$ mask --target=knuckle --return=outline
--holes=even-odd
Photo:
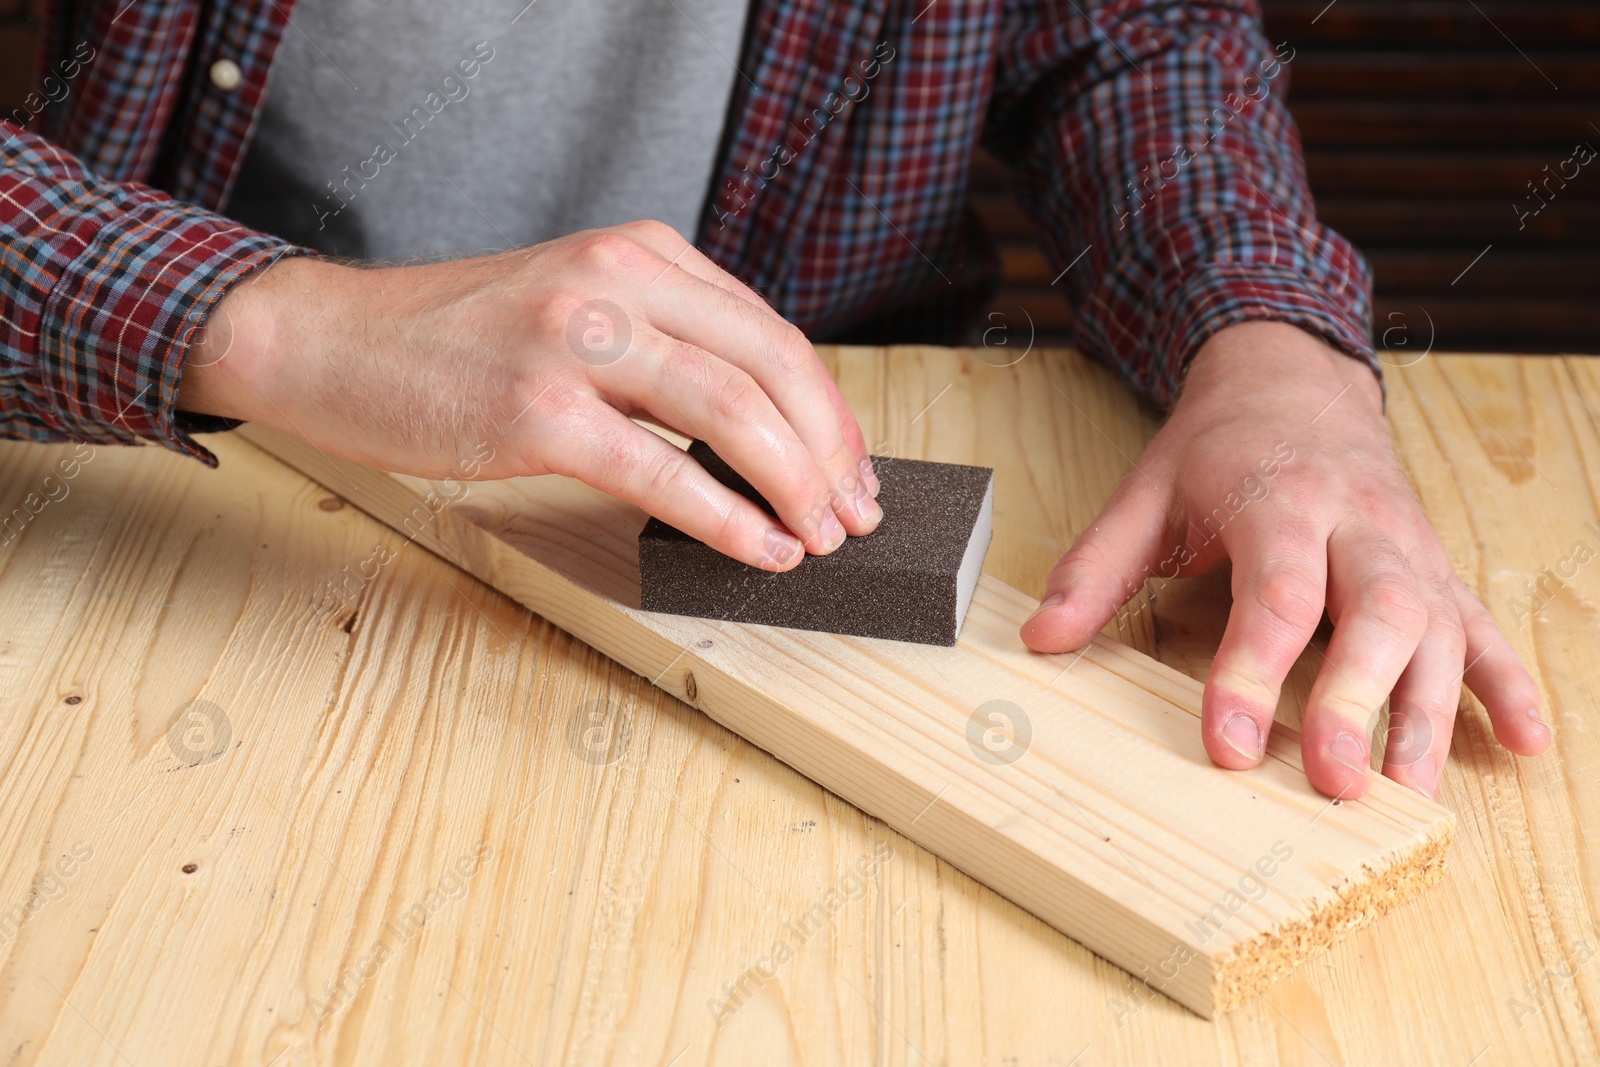
[[[1056,570],[1069,578],[1079,574],[1099,573],[1104,570],[1107,562],[1104,551],[1093,541],[1080,541],[1072,546],[1059,562]]]
[[[1539,707],[1543,701],[1539,687],[1524,673],[1519,673],[1515,678],[1503,684],[1502,706],[1519,711],[1526,709]]]
[[[1069,588],[1102,586],[1108,577],[1113,580],[1124,598],[1130,598],[1137,594],[1144,585],[1144,578],[1125,575],[1113,565],[1104,548],[1093,540],[1084,540],[1073,545],[1054,568],[1051,580],[1053,584],[1062,579]]]
[[[1385,489],[1369,487],[1362,487],[1352,491],[1349,502],[1352,509],[1368,520],[1377,523],[1394,511],[1395,500],[1392,492]]]
[[[620,228],[630,233],[636,233],[645,238],[672,238],[681,241],[685,238],[671,225],[658,219],[650,218],[644,218],[626,223]]]
[[[658,362],[657,371],[663,380],[671,380],[679,383],[694,395],[705,395],[722,386],[713,372],[714,361],[694,346],[669,337],[653,351]]]
[[[1399,632],[1416,632],[1427,622],[1428,607],[1410,577],[1390,573],[1367,578],[1362,587],[1360,601],[1363,610],[1383,624]]]
[[[1360,724],[1363,729],[1369,727],[1378,708],[1363,702],[1358,694],[1346,692],[1339,688],[1332,688],[1321,696],[1317,703],[1317,709],[1321,714],[1330,715],[1351,724]]]
[[[1251,701],[1262,707],[1273,707],[1277,704],[1279,686],[1254,665],[1247,666],[1241,663],[1224,661],[1219,658],[1206,682],[1218,693],[1224,693]]]
[[[1428,611],[1428,629],[1454,651],[1464,649],[1467,643],[1465,626],[1458,606],[1452,601],[1440,599],[1433,602]]]
[[[604,274],[612,274],[638,267],[645,255],[644,250],[630,238],[616,231],[601,231],[586,236],[580,242],[576,254],[582,263]]]
[[[719,419],[733,427],[746,427],[757,421],[762,407],[761,401],[764,395],[755,380],[745,372],[735,368],[726,377],[717,389],[712,401],[712,410]]]
[[[721,516],[714,531],[710,534],[707,540],[709,544],[730,546],[735,545],[742,539],[743,525],[739,511],[735,509],[730,509]]]
[[[1255,603],[1286,630],[1298,634],[1309,634],[1320,624],[1324,610],[1322,590],[1312,577],[1299,569],[1279,568],[1268,573],[1255,583],[1253,591]]]
[[[855,464],[854,457],[847,444],[841,442],[833,451],[823,458],[822,465],[824,470],[843,469],[843,473],[837,478],[829,491],[830,501],[837,501],[836,506],[841,506],[855,500],[862,489],[862,481],[859,470]]]
[[[688,478],[691,461],[686,454],[675,448],[646,460],[640,473],[641,492],[648,499],[663,499],[677,496]]]
[[[1450,722],[1454,717],[1457,707],[1438,695],[1429,695],[1391,702],[1388,726],[1391,735],[1398,731],[1409,734],[1428,729],[1434,722]]]
[[[809,376],[816,364],[815,350],[799,330],[785,323],[777,335],[765,347],[765,362],[785,377],[791,379]],[[759,310],[753,309],[745,313],[758,319],[762,316]]]
[[[1498,624],[1493,615],[1476,594],[1462,584],[1454,597],[1459,609],[1459,617],[1464,626],[1488,630],[1498,637],[1502,636]]]
[[[1315,513],[1326,498],[1326,486],[1314,475],[1302,470],[1287,469],[1281,471],[1271,485],[1271,495],[1283,519],[1283,526],[1286,532],[1302,533],[1308,539],[1314,535],[1314,525],[1303,517]]]
[[[571,477],[615,495],[628,487],[640,462],[638,450],[627,435],[596,419],[599,407],[582,405],[581,401],[551,419],[538,430],[541,457],[549,473]]]

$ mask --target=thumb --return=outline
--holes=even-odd
[[[1163,547],[1163,535],[1169,525],[1171,497],[1135,471],[1121,484],[1093,522],[1081,534],[1052,571],[1039,609],[1021,626],[1021,638],[1030,649],[1045,653],[1060,653],[1085,646],[1143,586]]]

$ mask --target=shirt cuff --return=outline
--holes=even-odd
[[[1248,321],[1277,321],[1299,326],[1372,369],[1383,389],[1383,373],[1371,342],[1370,284],[1365,276],[1315,279],[1289,268],[1258,264],[1209,264],[1170,294],[1158,312],[1165,327],[1159,331],[1156,351],[1166,354],[1169,362],[1151,385],[1152,397],[1165,409],[1176,400],[1188,363],[1204,342],[1225,327]]]
[[[185,358],[196,331],[234,284],[288,254],[308,254],[305,250],[186,204],[161,200],[112,217],[85,236],[85,246],[61,274],[45,302],[39,325],[40,415],[56,432],[94,444],[127,444],[152,441],[216,467],[216,456],[195,441],[192,434],[232,428],[233,421],[178,412],[176,402]]]

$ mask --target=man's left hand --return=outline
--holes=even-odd
[[[1303,760],[1310,782],[1325,795],[1354,799],[1369,787],[1370,739],[1378,711],[1388,697],[1392,720],[1382,773],[1433,798],[1448,753],[1463,680],[1486,706],[1501,745],[1524,756],[1542,752],[1551,736],[1538,714],[1539,690],[1486,608],[1462,581],[1425,517],[1392,449],[1377,380],[1369,368],[1292,325],[1262,322],[1237,325],[1214,334],[1196,354],[1171,417],[1101,511],[1052,571],[1040,610],[1022,627],[1022,638],[1034,650],[1056,654],[1083,646],[1151,579],[1196,575],[1226,558],[1232,561],[1233,608],[1205,686],[1202,729],[1208,754],[1220,766],[1241,770],[1260,762],[1284,680],[1326,613],[1335,627],[1306,705],[1302,731]]]

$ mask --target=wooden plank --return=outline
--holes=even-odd
[[[855,1063],[1152,1065],[1589,1064],[1600,1062],[1600,855],[1584,830],[1599,823],[1600,566],[1562,569],[1577,540],[1600,546],[1600,360],[1434,356],[1388,372],[1391,422],[1403,464],[1466,583],[1485,599],[1541,686],[1556,737],[1550,752],[1529,761],[1499,750],[1482,706],[1464,697],[1440,790],[1459,821],[1442,883],[1237,1010],[1211,1022],[1172,1002],[699,713],[230,434],[208,437],[223,466],[214,471],[160,449],[97,448],[95,460],[0,555],[0,912],[40,900],[20,931],[0,924],[0,1043],[10,1064],[170,1065],[623,1064]],[[879,451],[997,467],[994,576],[1033,590],[1157,428],[1117,377],[1070,351],[1039,351],[1003,369],[988,352],[822,349]],[[1112,632],[1194,677],[1204,677],[1229,612],[1225,569],[1163,587],[1156,602],[1126,612]],[[495,851],[470,882],[325,1019],[312,1004],[438,883],[446,867],[486,843]],[[225,707],[238,748],[203,767],[178,763],[165,736],[179,707],[197,697]],[[73,447],[0,442],[0,514],[17,506]],[[598,705],[630,728],[627,750],[603,765],[574,755],[571,725]],[[893,851],[807,941],[785,928],[885,847]],[[1291,726],[1321,664],[1321,636],[1292,672],[1278,714]],[[321,594],[382,544],[396,556],[337,605]],[[79,841],[95,854],[62,885],[54,864]],[[774,973],[753,970],[780,937],[795,951]],[[718,1017],[731,980],[743,982],[735,1015]]]
[[[1205,756],[1198,734],[1199,683],[1117,643],[1100,638],[1079,656],[1045,657],[1027,653],[1015,635],[1033,600],[988,577],[981,583],[960,642],[949,649],[655,615],[639,611],[635,539],[643,514],[577,483],[553,478],[494,483],[427,483],[332,460],[289,436],[250,426],[248,439],[729,728],[1203,1016],[1231,1010],[1344,936],[1438,880],[1455,822],[1450,812],[1384,779],[1360,803],[1331,803],[1308,788],[1292,730],[1275,731],[1263,766],[1244,774],[1217,770]]]

